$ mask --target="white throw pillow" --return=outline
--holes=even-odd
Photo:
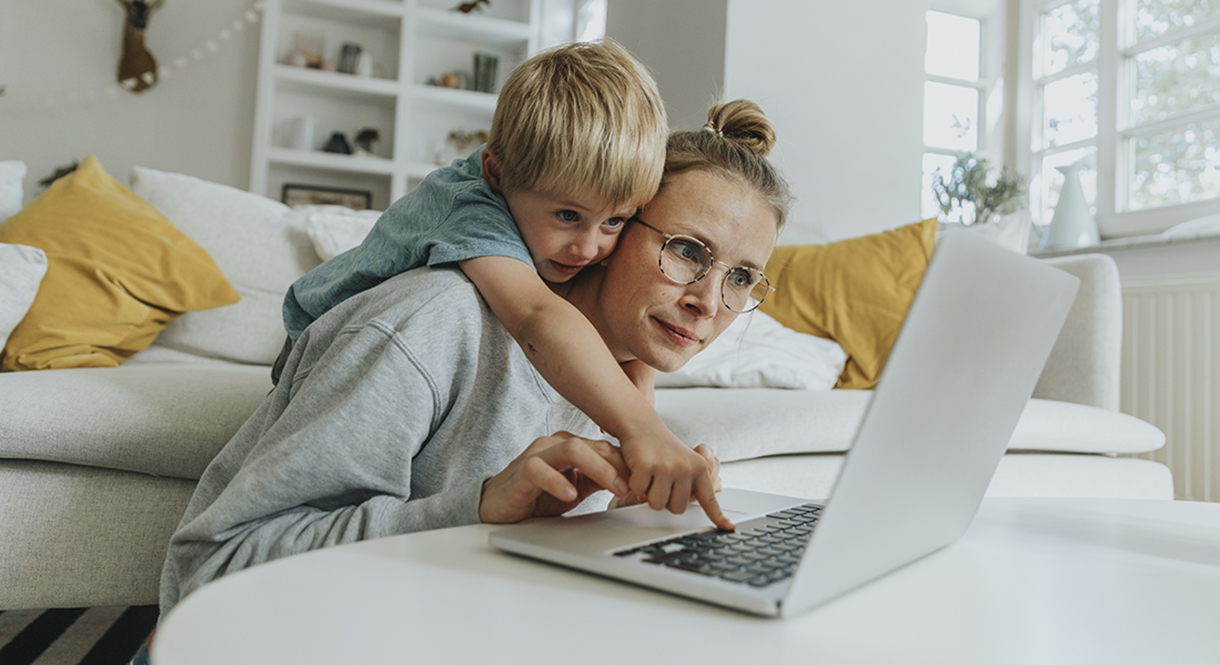
[[[768,315],[756,310],[751,314],[739,316],[720,336],[676,372],[658,374],[655,385],[659,388],[697,387],[752,388],[781,388],[827,390],[833,388],[844,368],[848,356],[835,341],[798,332],[787,328]]]
[[[938,243],[945,232],[969,231],[1022,255],[1027,254],[1032,227],[1030,212],[1026,210],[1002,216],[991,222],[967,226],[959,223],[942,223],[938,225],[937,241]]]
[[[266,197],[190,176],[163,172],[137,166],[132,170],[132,189],[208,252],[243,299],[234,305],[209,310],[189,312],[171,322],[158,337],[155,344],[189,353],[245,363],[270,365],[274,362],[286,337],[282,316],[282,300],[291,284],[320,262],[305,230],[304,214]]]
[[[27,166],[22,161],[0,161],[0,223],[22,209],[23,201],[23,180],[27,172]]]
[[[296,208],[305,215],[306,230],[320,259],[325,261],[361,244],[381,215],[381,211],[366,210],[357,211],[341,206],[310,206]]]
[[[21,245],[0,243],[0,266],[4,266],[0,273],[0,356],[7,341],[8,337],[25,316],[35,299],[41,282],[47,270],[47,258],[42,249]]]

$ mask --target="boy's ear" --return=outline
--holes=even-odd
[[[494,193],[502,193],[501,178],[501,163],[498,157],[488,149],[484,149],[481,157],[482,177],[490,186]]]

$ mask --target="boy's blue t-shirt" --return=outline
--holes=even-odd
[[[505,256],[521,260],[533,267],[532,259],[503,197],[493,192],[481,174],[481,156],[485,145],[473,153],[427,175],[419,187],[392,204],[378,220],[362,244],[323,263],[300,278],[289,288],[283,304],[285,327],[294,343],[308,325],[345,299],[375,286],[393,276],[418,267],[445,264],[482,256]]]

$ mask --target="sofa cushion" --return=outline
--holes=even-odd
[[[839,388],[868,389],[876,384],[932,255],[937,224],[935,219],[929,219],[881,233],[848,239],[824,245],[780,246],[775,249],[765,269],[776,291],[762,304],[762,310],[790,329],[835,340],[849,354],[846,366],[837,384]]]
[[[722,390],[710,388],[656,390],[656,408],[676,436],[690,445],[709,444],[722,462],[783,454],[818,452],[841,452],[849,448],[873,392],[850,390],[812,391],[769,389]],[[1166,438],[1158,428],[1133,416],[1080,404],[1034,399],[1026,407],[1010,441],[1009,450],[1097,453],[1143,453],[1161,448]]]
[[[96,158],[89,155],[74,172],[54,182],[43,194],[0,226],[0,241],[42,248],[48,258],[47,271],[32,307],[8,339],[2,368],[9,370],[114,367],[148,345],[167,323],[186,311],[212,308],[236,302],[239,297],[207,252],[106,172]]]
[[[47,259],[45,253],[40,249],[33,247],[0,243],[0,265],[3,269],[0,273],[0,353],[4,347],[11,333],[26,315],[36,297],[39,287],[47,269]]]
[[[24,193],[23,188],[23,179],[27,172],[27,168],[24,162],[18,161],[0,161],[0,222],[19,211],[22,207]]]
[[[225,367],[183,364],[142,364],[108,368],[72,369],[14,374],[0,378],[0,404],[4,405],[4,430],[0,440],[0,458],[40,460],[146,473],[195,480],[264,399],[272,387],[267,367],[231,365]]]
[[[241,301],[231,306],[184,316],[167,326],[156,343],[185,352],[238,362],[272,365],[286,338],[282,315],[283,297],[292,283],[320,262],[305,229],[305,215],[269,198],[189,176],[163,172],[137,166],[132,169],[132,189],[210,253],[241,296]]]

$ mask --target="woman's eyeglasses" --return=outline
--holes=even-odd
[[[662,274],[673,283],[688,285],[699,281],[709,273],[714,265],[721,265],[726,271],[721,292],[724,304],[733,312],[746,313],[758,308],[773,289],[762,271],[741,266],[733,267],[714,259],[710,249],[701,241],[691,236],[668,234],[648,224],[636,216],[632,220],[664,237],[665,241],[661,247],[659,263]]]

